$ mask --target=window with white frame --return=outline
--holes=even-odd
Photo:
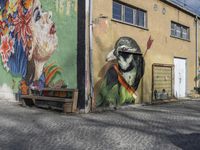
[[[147,20],[146,22],[147,15],[146,11],[143,10],[138,8],[132,7],[128,5],[123,4],[119,2],[113,1],[113,19],[117,20],[130,24],[141,27],[146,28],[147,26]]]
[[[187,27],[178,23],[172,22],[171,23],[171,36],[187,40],[191,39],[190,38],[190,36],[189,27]]]

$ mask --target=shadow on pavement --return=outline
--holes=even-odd
[[[199,150],[200,148],[200,133],[194,133],[190,134],[181,134],[177,135],[177,134],[170,136],[169,135],[169,140],[176,146],[184,150]]]

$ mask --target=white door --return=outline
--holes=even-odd
[[[179,98],[187,96],[186,95],[186,59],[174,58],[174,68],[175,66],[174,71],[175,74],[174,79],[175,84],[174,87],[174,93],[175,97]]]

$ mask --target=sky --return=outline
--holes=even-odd
[[[199,16],[200,14],[200,0],[170,0],[173,1],[180,5],[185,7],[191,11],[192,11],[198,14]]]

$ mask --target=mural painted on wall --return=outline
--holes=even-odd
[[[66,79],[64,79],[62,74],[67,72],[67,70],[63,68],[64,63],[57,59],[64,56],[61,56],[63,51],[67,51],[63,48],[67,45],[63,46],[59,41],[63,36],[60,31],[60,24],[59,27],[59,31],[57,34],[57,25],[53,19],[54,14],[48,9],[55,10],[49,7],[53,7],[57,8],[60,7],[60,0],[53,1],[41,0],[5,0],[0,2],[0,48],[1,60],[4,68],[12,77],[14,87],[16,84],[15,78],[20,78],[19,88],[22,94],[28,94],[28,88],[37,89],[41,89],[45,87],[66,87]],[[61,16],[61,17],[54,20],[61,23],[62,25],[66,25],[65,19],[61,19],[67,16],[71,17],[69,13],[65,15],[61,14],[58,11],[55,13],[56,17]],[[72,12],[70,8],[75,7],[75,0],[69,0],[68,11]],[[69,45],[70,48],[75,50],[76,42],[68,40],[74,45],[73,46]],[[44,5],[47,9],[42,8],[42,4],[47,4]],[[74,67],[72,72],[77,69]],[[73,40],[77,38],[72,36]],[[67,30],[63,29],[63,33]],[[67,53],[64,60],[68,60],[66,59]],[[73,14],[76,13],[74,9]],[[70,2],[73,2],[73,6]],[[76,21],[72,22],[76,24]],[[66,41],[70,38],[66,38]],[[76,59],[74,54],[74,59]]]
[[[101,82],[100,89],[97,95],[96,106],[98,107],[102,106],[117,105],[121,105],[129,103],[134,103],[135,100],[137,96],[136,91],[138,87],[140,81],[143,76],[144,72],[144,65],[145,65],[143,57],[140,48],[135,40],[129,37],[121,37],[116,43],[114,49],[107,56],[106,61],[109,62],[115,60],[116,63],[112,63],[114,64],[109,68]]]

